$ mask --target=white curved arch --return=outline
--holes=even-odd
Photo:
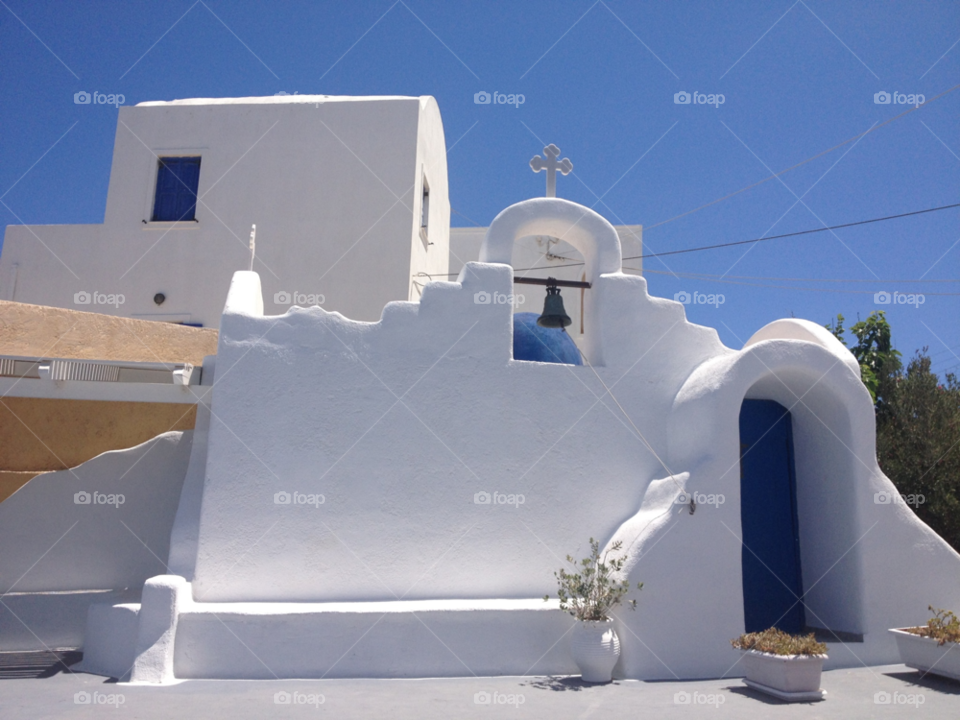
[[[787,318],[774,321],[766,325],[753,334],[743,346],[744,350],[764,340],[790,339],[807,341],[819,345],[844,362],[859,379],[860,367],[856,359],[848,349],[831,333],[824,327],[807,320],[791,318]]]
[[[480,262],[511,264],[513,246],[518,239],[531,235],[548,235],[562,239],[577,249],[583,256],[585,263],[585,274],[588,282],[594,283],[601,274],[621,272],[622,252],[619,238],[613,226],[604,218],[589,208],[567,200],[555,198],[536,198],[519,202],[504,209],[493,221],[488,229],[482,244],[479,257]]]

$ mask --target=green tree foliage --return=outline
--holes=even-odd
[[[923,496],[924,502],[916,507],[917,515],[960,552],[960,386],[955,375],[948,374],[944,383],[930,370],[931,362],[924,347],[909,363],[905,373],[898,373],[894,381],[895,385],[882,415],[878,412],[877,438],[878,460],[881,468],[902,494]]]
[[[861,368],[861,378],[875,401],[877,425],[877,451],[879,465],[901,494],[924,499],[914,508],[918,516],[960,552],[960,384],[954,374],[948,374],[943,382],[932,370],[926,347],[917,352],[904,370],[898,352],[892,348],[890,325],[882,312],[875,312],[849,329],[858,342],[851,349]],[[836,321],[826,326],[844,345],[843,315],[838,315]]]
[[[856,339],[856,344],[850,350],[860,365],[862,381],[870,392],[879,413],[883,412],[885,397],[890,394],[894,379],[902,368],[901,354],[892,347],[891,329],[883,311],[873,312],[865,321],[859,321],[849,329]],[[844,315],[838,314],[836,321],[826,327],[846,346],[844,338]]]

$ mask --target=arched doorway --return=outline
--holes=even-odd
[[[803,587],[792,418],[788,409],[773,400],[743,399],[739,417],[740,441],[740,481],[742,548],[742,573],[745,632],[757,632],[774,626],[788,633],[801,633],[806,626]]]

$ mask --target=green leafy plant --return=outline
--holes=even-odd
[[[591,555],[578,563],[570,554],[566,559],[574,568],[575,572],[568,572],[563,568],[554,573],[558,583],[558,596],[560,600],[560,609],[583,621],[602,621],[609,620],[611,610],[622,602],[623,598],[631,589],[630,583],[626,579],[616,580],[626,561],[626,556],[608,559],[608,554],[618,552],[623,545],[619,540],[601,555],[598,541],[590,538]],[[627,603],[632,609],[636,609],[636,599]],[[637,583],[637,590],[642,589],[644,583]],[[545,595],[543,601],[548,601],[551,596]]]
[[[878,412],[882,413],[892,391],[893,380],[902,367],[900,353],[893,348],[891,329],[883,311],[875,311],[865,320],[859,321],[849,328],[849,332],[858,340],[850,350],[860,365],[861,379],[870,393]],[[825,326],[833,335],[845,345],[844,335],[846,331],[843,325],[845,319],[842,314],[838,314],[836,320]]]
[[[804,636],[800,635],[792,635],[772,627],[761,632],[743,634],[731,641],[732,647],[745,651],[750,650],[782,656],[797,655],[822,655],[827,653],[827,645],[816,640],[813,633]]]
[[[941,609],[935,609],[931,606],[927,606],[929,610],[935,613],[934,617],[927,621],[927,627],[906,628],[905,631],[921,636],[936,639],[941,646],[948,642],[960,643],[960,619],[952,612]]]
[[[916,514],[955,549],[960,551],[960,381],[956,373],[944,372],[942,377],[933,371],[928,349],[924,346],[903,368],[900,353],[893,349],[891,328],[883,312],[879,311],[846,330],[842,314],[827,327],[843,344],[846,333],[852,333],[856,344],[849,348],[860,365],[862,381],[875,399],[877,459],[881,469],[893,482],[899,493],[919,500],[912,508]]]

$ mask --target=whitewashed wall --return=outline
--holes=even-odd
[[[251,224],[257,223],[257,263],[269,311],[282,314],[289,306],[273,302],[276,292],[324,295],[325,307],[362,320],[376,320],[386,302],[411,298],[411,277],[419,272],[447,272],[449,213],[445,144],[439,109],[433,97],[364,97],[282,96],[277,97],[150,102],[120,109],[104,223],[100,225],[8,226],[0,259],[0,295],[3,299],[158,320],[195,322],[217,327],[232,272],[249,267],[247,246]],[[196,223],[151,223],[157,171],[157,155],[198,155],[202,157]],[[421,171],[430,179],[431,246],[425,250],[419,239]],[[83,291],[125,296],[121,305],[74,305],[74,294]],[[167,296],[160,307],[152,299],[158,291]]]
[[[631,580],[645,582],[637,613],[617,613],[624,651],[618,672],[629,677],[658,678],[719,676],[737,661],[727,641],[743,630],[737,416],[743,397],[768,397],[793,408],[792,392],[806,399],[808,407],[794,406],[804,578],[817,583],[810,606],[830,629],[864,633],[865,643],[836,647],[831,662],[839,666],[896,660],[884,630],[905,620],[918,621],[929,603],[955,606],[960,599],[960,557],[906,509],[873,504],[873,493],[892,486],[875,465],[871,401],[841,350],[814,335],[802,341],[781,330],[737,353],[722,346],[713,330],[687,323],[681,303],[649,297],[644,279],[616,273],[600,276],[593,289],[604,366],[596,368],[643,434],[690,491],[725,494],[722,506],[701,505],[693,516],[669,497],[645,506],[658,521],[631,525],[652,482],[667,475],[603,391],[590,368],[511,361],[511,308],[475,304],[476,292],[510,292],[510,266],[470,262],[457,283],[430,283],[420,303],[391,303],[377,324],[358,323],[316,308],[292,311],[281,317],[258,317],[255,276],[237,277],[222,325],[217,365],[233,369],[216,384],[193,599],[202,602],[351,601],[471,598],[535,598],[555,591],[553,572],[566,554],[585,554],[588,538],[629,540]],[[483,491],[523,497],[523,504],[475,504],[474,495]],[[285,491],[317,504],[276,504],[275,495]]]

